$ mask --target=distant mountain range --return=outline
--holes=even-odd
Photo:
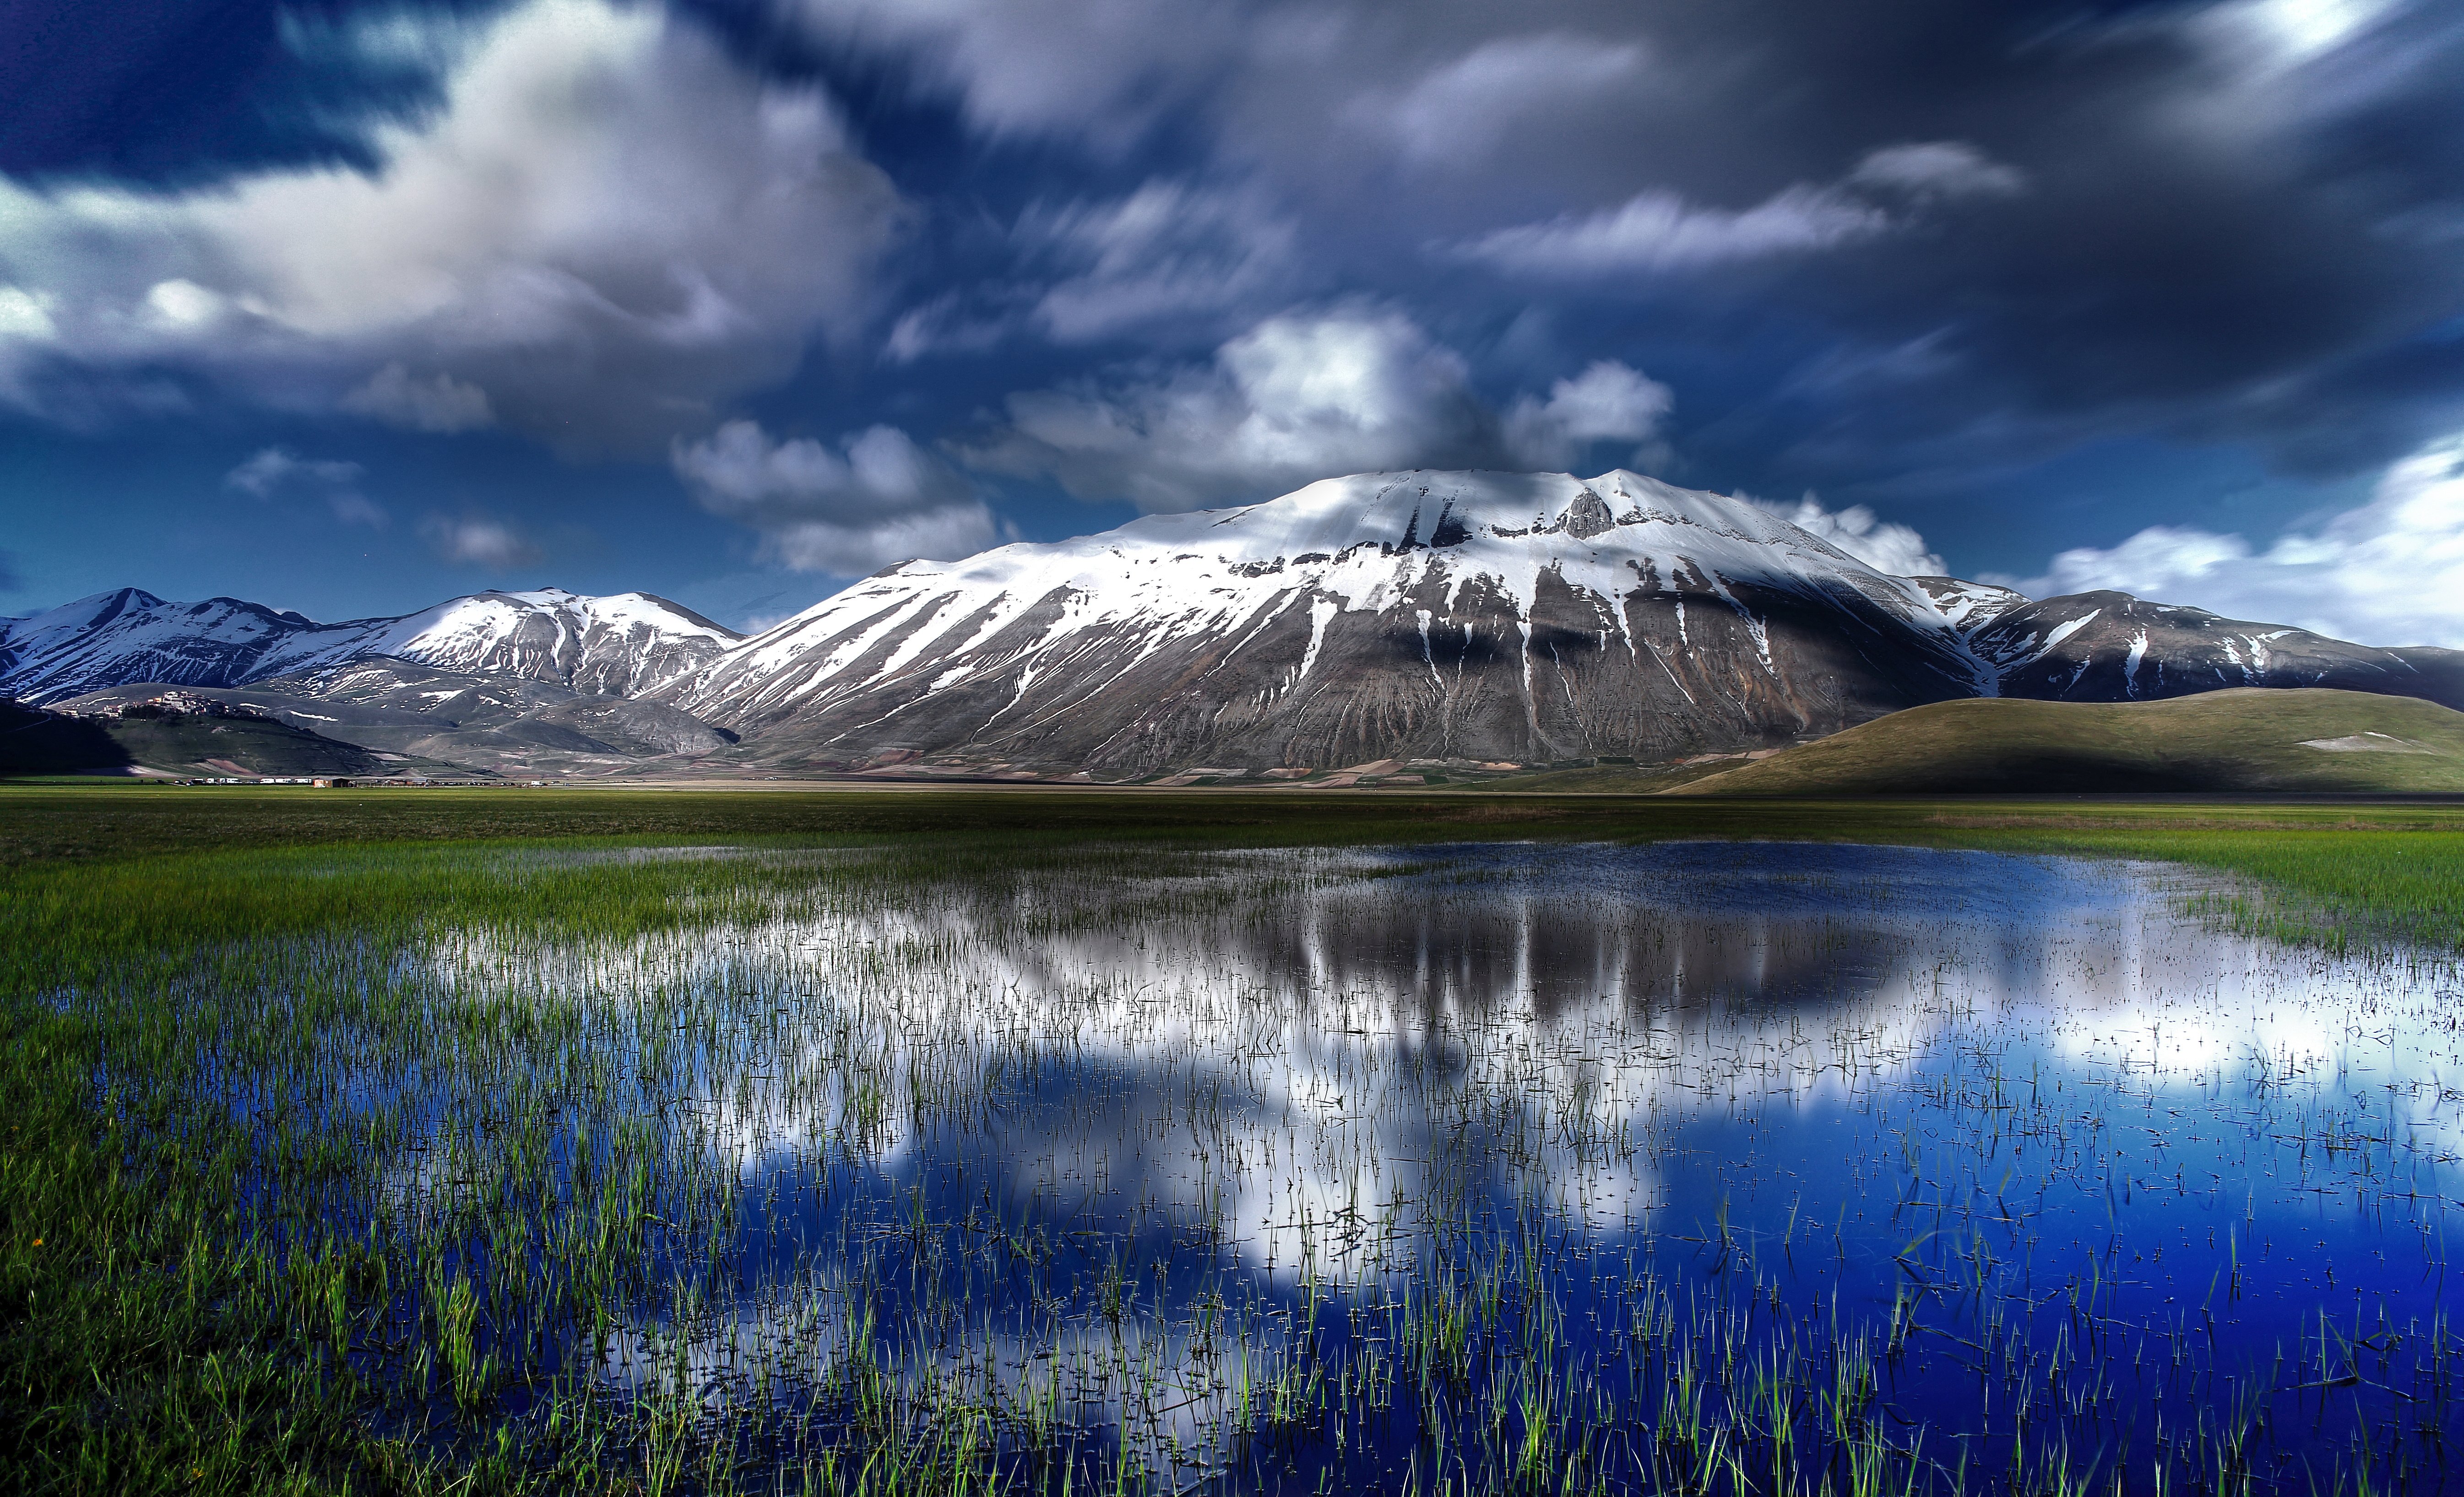
[[[385,756],[385,761],[503,774],[605,774],[676,756],[700,757],[728,748],[735,737],[645,694],[720,655],[742,637],[668,601],[639,592],[594,598],[548,589],[461,597],[408,616],[323,624],[234,599],[172,604],[134,588],[98,595],[26,618],[0,621],[0,694],[74,711],[109,710],[179,685],[273,715],[291,726]],[[330,772],[370,773],[363,756],[335,755]]]
[[[138,589],[124,587],[24,618],[0,620],[0,691],[37,703],[135,681],[224,688],[366,661],[387,660],[463,675],[516,678],[598,695],[635,696],[718,655],[742,637],[663,599],[641,593],[587,598],[554,588],[517,593],[490,592],[451,600],[412,615],[326,624],[226,597],[196,604],[170,603]]]
[[[1075,541],[1004,546],[957,563],[907,562],[749,639],[649,594],[482,593],[401,618],[326,625],[226,598],[187,605],[123,589],[0,625],[0,694],[74,709],[127,700],[159,684],[202,690],[367,750],[505,773],[963,774],[1133,779],[1201,766],[1222,775],[1308,772],[1382,760],[1460,770],[1607,758],[1646,762],[1786,747],[1925,703],[1980,696],[2128,702],[2237,687],[2328,687],[2464,705],[2464,652],[2367,647],[2104,592],[2035,601],[1983,583],[1885,575],[1756,505],[1617,471],[1598,476],[1416,472],[1333,478],[1257,506],[1150,517]]]

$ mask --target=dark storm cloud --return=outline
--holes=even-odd
[[[2459,20],[2450,7],[2347,0],[2267,0],[2094,11],[1925,1],[1875,9],[1793,1],[1496,6],[1462,0],[1158,8],[1131,0],[780,0],[671,16],[542,0],[486,11],[334,12],[277,25],[293,103],[349,62],[369,90],[363,124],[325,133],[363,162],[302,165],[296,141],[197,193],[12,187],[0,367],[22,405],[86,408],[98,367],[213,384],[278,407],[329,406],[421,431],[509,426],[570,444],[715,429],[732,397],[779,384],[825,326],[873,350],[880,387],[969,362],[1023,395],[1096,376],[1128,354],[1203,368],[1216,348],[1269,320],[1376,297],[1471,360],[1465,379],[1499,403],[1607,357],[1677,383],[1676,446],[1700,464],[1839,483],[1904,469],[1911,440],[1944,463],[2022,462],[2115,431],[2258,443],[2303,472],[2378,463],[2456,420],[2456,376],[2424,330],[2463,310]],[[9,148],[57,164],[81,114],[65,104]],[[842,127],[842,100],[890,100]],[[527,180],[526,209],[486,184]],[[177,118],[221,118],[190,92]],[[1466,443],[1433,431],[1432,459]]]
[[[2457,419],[2457,383],[2435,355],[2396,351],[2459,307],[2457,172],[2464,65],[2453,9],[2299,0],[2111,11],[1959,5],[1374,5],[1177,9],[816,1],[800,14],[849,54],[903,64],[916,91],[950,101],[989,148],[1065,145],[1160,182],[1155,153],[1243,198],[1251,222],[1278,223],[1282,275],[1256,276],[1248,311],[1270,316],[1304,279],[1408,300],[1432,326],[1542,302],[1559,328],[1610,319],[1615,344],[1561,337],[1561,358],[1617,354],[1653,369],[1693,363],[1744,322],[1756,328],[1755,367],[1728,369],[1722,419],[1761,451],[1885,472],[1906,438],[2017,462],[2117,430],[2259,443],[2304,470],[2382,462]],[[1149,317],[1175,298],[1168,253],[1153,275],[1126,257],[1108,283]],[[1240,273],[1185,276],[1180,304],[1219,311],[1243,294]],[[1872,425],[1864,445],[1822,434]],[[1103,281],[1075,298],[1100,310]]]
[[[0,124],[0,404],[53,430],[261,418],[246,446],[357,457],[354,435],[647,458],[686,523],[725,524],[749,564],[838,569],[1089,522],[1067,496],[1157,507],[1260,498],[1340,468],[1463,462],[1650,467],[1683,482],[1875,505],[1875,524],[1918,519],[1953,561],[2066,460],[2135,442],[2352,492],[2464,422],[2464,16],[2444,0],[2256,0],[2135,6],[1652,1],[1335,0],[1162,6],[1129,0],[509,0],[494,6],[234,8],[210,39],[171,7],[141,11],[119,41],[39,6],[15,12],[1,58],[51,58]],[[511,483],[430,542],[463,562],[513,558],[551,525]],[[2177,515],[2150,484],[2070,505],[2098,546]],[[2298,497],[2248,528],[2293,523]]]
[[[2454,101],[2386,55],[2413,45],[2453,47],[2452,36],[2411,36],[2412,18],[2394,14],[2335,48],[2330,35],[2283,31],[2332,7],[2214,9],[2152,25],[2057,35],[2021,52],[2014,66],[2041,80],[1970,131],[2029,174],[2030,190],[1955,226],[1817,265],[1800,283],[1772,288],[1782,303],[1835,321],[1872,346],[1935,334],[1929,376],[1897,385],[1944,424],[2000,418],[2061,440],[2098,429],[2177,429],[2209,440],[2254,440],[2306,467],[2330,448],[2348,465],[2384,460],[2454,420],[2456,385],[2424,381],[2404,399],[2373,399],[2366,428],[2356,430],[2336,388],[2458,305],[2454,256],[2398,224],[2421,206],[2422,174],[2390,136],[2383,165],[2356,160],[2344,146],[2354,112],[2412,115],[2426,139],[2453,134]]]

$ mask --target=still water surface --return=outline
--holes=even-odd
[[[562,1336],[552,1358],[620,1403],[668,1389],[734,1444],[747,1477],[801,1466],[863,1423],[971,1428],[1023,1479],[1290,1491],[1487,1486],[1853,1490],[1860,1463],[1929,1485],[2306,1489],[2366,1464],[2380,1485],[2443,1490],[2464,1414],[2447,1256],[2464,1169],[2464,985],[2449,966],[2401,956],[2345,959],[2221,932],[2183,912],[2197,887],[2178,869],[1890,848],[1725,843],[1217,854],[894,890],[633,942],[511,951],[473,936],[427,948],[418,980],[465,997],[520,984],[585,1014],[580,1045],[621,1056],[570,1116],[621,1117],[653,1154],[644,1246],[665,1283]],[[443,1210],[453,1152],[441,1146],[401,1173],[399,1210]],[[587,1155],[589,1124],[557,1147]]]

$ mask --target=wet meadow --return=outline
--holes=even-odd
[[[16,1489],[765,1492],[2365,1492],[2462,1490],[2464,1334],[2447,1270],[2464,1173],[2464,986],[2453,930],[2459,832],[2442,809],[1958,807],[1504,810],[1470,798],[1309,815],[1086,802],[1078,825],[990,826],[1021,800],[906,826],[878,796],[811,826],[747,794],[700,826],[510,825],[234,845],[89,827],[0,874],[0,970],[12,1035],[0,1174],[0,1453]]]

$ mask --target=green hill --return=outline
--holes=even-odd
[[[125,766],[131,761],[127,752],[113,740],[100,723],[62,716],[0,698],[0,775],[61,773],[87,769]]]
[[[2285,792],[2464,792],[2464,714],[2424,700],[2328,690],[2233,689],[2159,701],[2113,704],[2002,699],[1960,699],[1907,710],[1665,791],[1675,795],[1855,796],[1970,793]]]
[[[175,772],[215,775],[235,773],[284,776],[371,776],[405,772],[360,746],[341,742],[272,718],[182,715],[154,717],[126,717],[104,724],[112,739],[134,763]]]
[[[141,766],[174,774],[208,776],[378,777],[418,773],[464,776],[472,772],[404,756],[385,756],[268,717],[171,714],[103,718],[69,717],[0,701],[0,776],[68,773]]]

